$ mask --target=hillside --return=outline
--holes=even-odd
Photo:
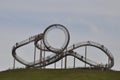
[[[104,71],[98,70],[89,70],[73,69],[66,69],[68,70],[61,69],[63,70],[59,69],[54,70],[52,69],[18,69],[14,70],[9,70],[0,72],[0,80],[120,80],[120,72],[118,71],[114,71],[108,70]]]

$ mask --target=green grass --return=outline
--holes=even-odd
[[[0,73],[0,80],[120,80],[120,72],[118,71],[114,71],[108,70],[104,71],[100,70],[89,70],[73,69],[66,69],[68,70],[61,69],[63,70],[58,69],[52,70],[54,69],[17,69],[15,70],[9,70],[1,72]]]

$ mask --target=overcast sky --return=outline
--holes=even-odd
[[[120,70],[120,4],[119,6],[120,0],[0,0],[0,70],[4,70],[10,68],[12,68],[13,58],[11,53],[12,51],[12,47],[15,43],[23,40],[28,38],[33,35],[35,35],[43,32],[45,28],[52,24],[58,23],[63,25],[66,26],[69,31],[71,35],[71,40],[70,44],[89,40],[97,42],[106,46],[112,53],[115,59],[115,64],[113,68],[113,69],[118,70]],[[17,64],[21,67],[23,65]]]

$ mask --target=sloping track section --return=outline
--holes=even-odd
[[[47,28],[46,28],[44,32],[31,37],[27,39],[17,43],[13,46],[12,52],[12,56],[19,62],[29,68],[34,67],[38,68],[46,66],[54,63],[58,61],[67,56],[72,56],[87,64],[96,68],[96,67],[103,68],[108,68],[108,69],[113,67],[114,65],[114,58],[110,51],[103,45],[100,44],[92,41],[81,42],[76,44],[74,44],[68,47],[69,42],[70,38],[70,36],[68,30],[62,25],[58,24],[54,24],[52,25],[51,25]],[[32,62],[29,62],[25,60],[19,56],[18,57],[17,50],[17,49],[21,48],[21,47],[26,45],[30,43],[31,43],[34,42],[34,45],[39,49],[43,51],[48,51],[53,53],[55,54],[50,55],[46,57],[45,57],[44,61],[37,60]],[[109,59],[109,63],[105,64],[98,64],[98,63],[87,58],[86,58],[73,50],[80,48],[85,46],[90,46],[95,47],[99,49],[105,53]],[[54,29],[57,28],[63,31],[64,32],[66,37],[65,42],[61,48],[59,49],[54,48],[50,45],[49,44],[46,39],[47,39],[46,36],[51,29]],[[42,46],[37,42],[42,41],[43,41],[44,44]],[[42,48],[45,47],[44,49]]]

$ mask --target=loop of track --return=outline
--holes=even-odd
[[[56,62],[63,58],[63,57],[67,56],[71,56],[75,57],[81,61],[89,65],[94,67],[105,68],[112,68],[114,64],[114,58],[109,50],[104,46],[95,42],[91,41],[81,42],[73,45],[69,47],[67,47],[69,43],[70,37],[68,30],[62,25],[58,24],[54,24],[52,25],[51,25],[47,28],[46,29],[44,32],[44,33],[39,34],[31,37],[23,41],[17,43],[13,46],[12,53],[13,57],[19,62],[24,65],[28,67],[43,67]],[[18,56],[16,51],[17,49],[30,43],[31,43],[34,42],[34,45],[39,49],[45,51],[49,51],[55,53],[55,54],[45,57],[45,60],[44,61],[36,60],[35,62],[33,61],[34,62],[29,62]],[[102,64],[102,65],[95,62],[87,58],[85,60],[85,57],[84,57],[78,53],[73,51],[78,48],[82,47],[84,46],[92,46],[97,48],[101,50],[108,56],[109,60],[110,60],[108,64]],[[66,38],[67,36],[65,43],[63,45],[62,49],[56,49],[52,47],[48,47],[50,46],[47,42],[46,38],[45,38],[47,34],[45,34],[49,32],[46,32],[52,29],[54,29],[55,28],[59,28],[63,30],[64,31]],[[38,43],[39,41],[43,41],[44,44],[42,46],[39,44]],[[44,49],[41,47],[45,47]],[[55,27],[56,26],[58,27]]]

